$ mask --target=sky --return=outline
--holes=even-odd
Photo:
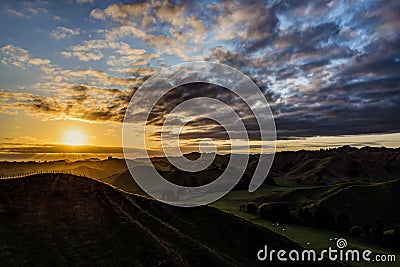
[[[222,63],[240,70],[256,83],[267,99],[275,119],[277,135],[277,150],[319,149],[346,145],[400,147],[400,141],[400,25],[400,1],[395,1],[209,1],[127,1],[117,2],[94,0],[63,1],[2,1],[0,13],[0,152],[0,158],[22,153],[31,154],[71,151],[70,145],[88,145],[71,149],[77,153],[92,152],[117,153],[122,144],[122,123],[127,105],[137,88],[154,74],[173,65],[189,61],[203,60]],[[243,106],[231,96],[223,93],[223,89],[203,83],[179,89],[160,104],[164,111],[154,113],[159,119],[165,118],[166,110],[171,110],[185,94],[220,98],[240,111]],[[183,150],[188,151],[194,149],[200,137],[206,137],[220,141],[221,146],[226,143],[226,137],[213,122],[202,121],[188,126],[188,134],[181,134]],[[155,131],[159,132],[160,120],[152,120]],[[258,132],[251,122],[246,126],[249,130]],[[204,116],[215,111],[202,110]]]

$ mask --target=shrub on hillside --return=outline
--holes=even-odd
[[[393,243],[398,246],[400,246],[400,226],[396,226],[393,231]]]
[[[312,214],[307,207],[303,207],[298,210],[298,219],[300,224],[308,226],[312,224],[312,218],[313,220]]]
[[[317,227],[326,228],[330,225],[331,217],[331,215],[329,209],[322,207],[316,207],[315,211],[314,212],[314,220]]]
[[[279,206],[278,204],[278,221],[287,222],[285,223],[290,222],[291,218],[290,210],[288,206],[284,204],[280,204]]]
[[[336,218],[334,214],[332,213],[329,214],[329,218],[328,225],[325,227],[329,229],[335,229],[333,228],[337,227],[336,222]]]
[[[379,242],[382,241],[383,237],[384,228],[383,221],[380,219],[375,219],[373,226],[373,238],[375,242]]]
[[[373,229],[372,225],[368,222],[364,222],[362,225],[362,231],[368,239],[372,239],[373,237]]]
[[[258,207],[257,206],[254,202],[249,202],[248,204],[247,202],[246,208],[247,212],[251,214],[257,214]]]
[[[351,227],[350,222],[349,216],[346,214],[342,213],[337,216],[336,222],[338,230],[343,231],[341,232],[347,233]]]
[[[350,236],[355,237],[359,237],[362,233],[363,232],[360,226],[356,225],[356,226],[351,227],[349,231]]]
[[[279,203],[264,203],[258,207],[258,212],[261,218],[274,221],[285,222],[290,222],[291,216],[289,207],[285,204]]]
[[[258,212],[261,218],[267,220],[272,220],[272,212],[271,205],[270,205],[267,203],[262,203],[258,208]]]

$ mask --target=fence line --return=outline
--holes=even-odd
[[[83,177],[87,177],[87,176],[80,173],[76,173],[59,170],[50,170],[52,171],[46,170],[42,170],[38,171],[24,172],[12,174],[0,174],[0,179],[7,179],[20,178],[34,175],[45,174],[66,174],[78,176]]]

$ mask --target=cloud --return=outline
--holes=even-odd
[[[93,40],[88,40],[79,45],[76,45],[70,48],[70,50],[75,51],[89,51],[93,50],[110,49],[130,49],[130,45],[124,42],[117,42],[101,39],[91,39]]]
[[[80,31],[78,28],[74,29],[67,28],[62,26],[58,26],[55,30],[53,30],[51,34],[55,39],[60,40],[69,38],[73,36],[79,35]]]
[[[218,38],[222,40],[231,40],[237,38],[250,42],[258,42],[267,38],[274,34],[278,20],[275,15],[272,8],[269,8],[265,2],[261,1],[245,1],[238,5],[234,2],[226,2],[221,5],[217,5],[216,10],[216,18],[215,28]]]
[[[105,14],[101,9],[97,8],[96,8],[92,10],[90,14],[90,17],[94,19],[100,20],[104,20],[106,19],[106,15]]]
[[[93,4],[94,0],[77,0],[75,1],[79,4],[83,4],[88,3]]]
[[[13,9],[7,6],[6,5],[5,10],[6,12],[15,16],[26,18],[31,18],[31,16],[35,16],[39,14],[43,14],[49,12],[45,8],[37,6],[37,4],[36,3],[28,2],[27,1],[22,3],[24,4],[20,10]]]
[[[46,65],[50,64],[50,60],[46,59],[36,58],[32,58],[27,62],[34,65]]]
[[[30,65],[40,66],[42,68],[50,68],[51,64],[50,60],[36,57],[37,58],[32,58],[28,50],[10,44],[0,48],[0,53],[1,57],[0,62],[5,65],[11,65],[21,69],[26,69]]]
[[[184,4],[180,5],[174,4],[169,1],[165,1],[163,2],[156,2],[154,6],[154,10],[156,17],[160,19],[161,21],[169,23],[176,27],[180,27],[184,24],[185,18],[185,6]]]
[[[29,17],[27,16],[23,13],[14,9],[12,9],[8,7],[5,8],[5,9],[7,13],[20,17]]]
[[[27,8],[28,12],[29,12],[33,15],[37,15],[41,13],[44,14],[42,13],[47,13],[47,10],[46,9],[41,7],[36,7],[30,6]]]
[[[41,96],[28,93],[16,93],[0,91],[0,102],[3,109],[9,112],[17,110],[22,110],[28,115],[35,116],[39,116],[43,119],[58,119],[67,118],[103,122],[101,121],[122,122],[127,104],[133,93],[132,89],[128,91],[116,89],[101,88],[83,85],[72,85],[62,90],[62,94],[57,97]]]
[[[72,71],[64,71],[64,75],[66,76],[70,76],[73,78],[79,78],[81,79],[85,77],[90,77],[98,79],[102,82],[103,85],[108,86],[118,86],[118,85],[126,87],[133,87],[139,85],[144,82],[143,78],[139,77],[133,77],[125,78],[109,76],[108,74],[102,71],[88,69],[90,70]]]
[[[130,45],[124,42],[116,42],[111,40],[99,39],[93,39],[91,40],[85,41],[81,44],[76,45],[69,48],[68,47],[68,51],[62,51],[61,54],[66,57],[70,57],[74,56],[78,57],[80,61],[98,60],[103,59],[104,55],[102,51],[107,50],[113,50],[114,53],[122,55],[126,57],[135,57],[140,58],[139,56],[144,54],[146,51],[145,49],[141,49],[131,48]]]
[[[0,51],[2,55],[1,61],[0,61],[2,64],[9,65],[9,64],[15,66],[19,68],[25,68],[25,64],[27,63],[30,58],[30,56],[29,51],[26,50],[15,46],[10,44],[0,48]]]
[[[62,51],[61,54],[62,56],[67,57],[71,57],[73,56],[78,57],[79,60],[83,61],[87,61],[94,60],[94,61],[102,59],[104,55],[100,51],[88,52],[72,51],[74,52]]]
[[[213,48],[207,58],[206,58],[208,61],[219,62],[226,64],[233,67],[239,68],[244,66],[247,64],[251,64],[251,60],[244,55],[236,52],[231,51],[222,46],[218,46]]]
[[[110,40],[114,40],[118,38],[122,38],[127,36],[144,38],[146,36],[145,32],[135,26],[129,25],[124,25],[113,29],[109,32],[106,35],[106,39]]]
[[[133,70],[133,66],[138,65],[142,65],[147,64],[153,59],[159,58],[159,54],[126,54],[128,55],[122,54],[124,55],[118,56],[112,55],[108,57],[107,64],[116,68],[120,68],[131,67]]]
[[[108,17],[117,22],[123,23],[132,22],[132,19],[143,16],[143,15],[147,13],[150,6],[150,4],[145,2],[141,3],[137,3],[127,4],[122,3],[112,4],[107,7],[104,11],[104,14]]]
[[[193,54],[199,50],[207,35],[207,24],[198,16],[191,11],[194,7],[187,3],[181,3],[177,4],[170,1],[159,1],[161,2],[122,4],[124,3],[113,4],[102,10],[92,10],[93,14],[91,17],[95,17],[99,19],[110,18],[117,25],[105,34],[106,39],[114,41],[120,39],[127,38],[136,38],[144,40],[146,44],[156,48],[159,54],[177,55],[186,60],[202,59],[202,56],[194,56]]]

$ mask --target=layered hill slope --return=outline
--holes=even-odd
[[[360,184],[352,185],[343,188],[337,191],[323,197],[311,206],[319,206],[327,208],[335,214],[344,213],[348,214],[353,222],[358,223],[362,223],[366,221],[372,221],[376,218],[379,218],[385,221],[400,221],[400,209],[396,208],[397,203],[400,203],[400,180],[396,180],[381,183],[364,185]]]
[[[365,147],[360,149],[346,146],[334,149],[313,151],[302,150],[293,152],[277,152],[268,177],[265,182],[273,186],[275,180],[287,181],[295,185],[329,185],[341,182],[355,181],[372,182],[380,182],[400,179],[400,149],[377,148]],[[112,183],[119,174],[122,178],[130,179],[126,174],[127,167],[124,159],[108,159],[106,160],[89,160],[69,162],[64,160],[51,162],[0,162],[0,176],[39,171],[60,171],[83,175]],[[206,184],[217,178],[225,169],[231,155],[217,155],[214,161],[206,170],[196,173],[183,172],[173,167],[165,157],[152,158],[154,167],[163,174],[165,178],[177,184],[191,186]],[[239,187],[241,189],[246,189],[258,162],[257,155],[251,155],[248,165]],[[186,157],[192,160],[199,156],[198,153],[189,153]],[[134,167],[146,165],[139,159],[133,162]],[[122,182],[117,179],[116,187],[128,182]]]
[[[166,205],[150,199],[122,192],[109,185],[87,178],[64,174],[37,175],[16,179],[0,179],[0,266],[38,265],[51,266],[125,265],[134,266],[310,266],[317,266],[315,264],[294,262],[292,265],[288,262],[259,262],[256,257],[256,252],[267,244],[270,249],[301,249],[298,245],[288,239],[265,228],[210,207],[188,208],[178,208]],[[341,266],[337,263],[324,262],[320,266]]]
[[[285,152],[277,153],[271,170],[271,174],[274,178],[279,177],[302,184],[329,184],[346,181],[382,182],[400,178],[400,149],[377,148],[367,147],[359,149],[348,146],[344,146],[336,149],[313,151],[307,151]]]

